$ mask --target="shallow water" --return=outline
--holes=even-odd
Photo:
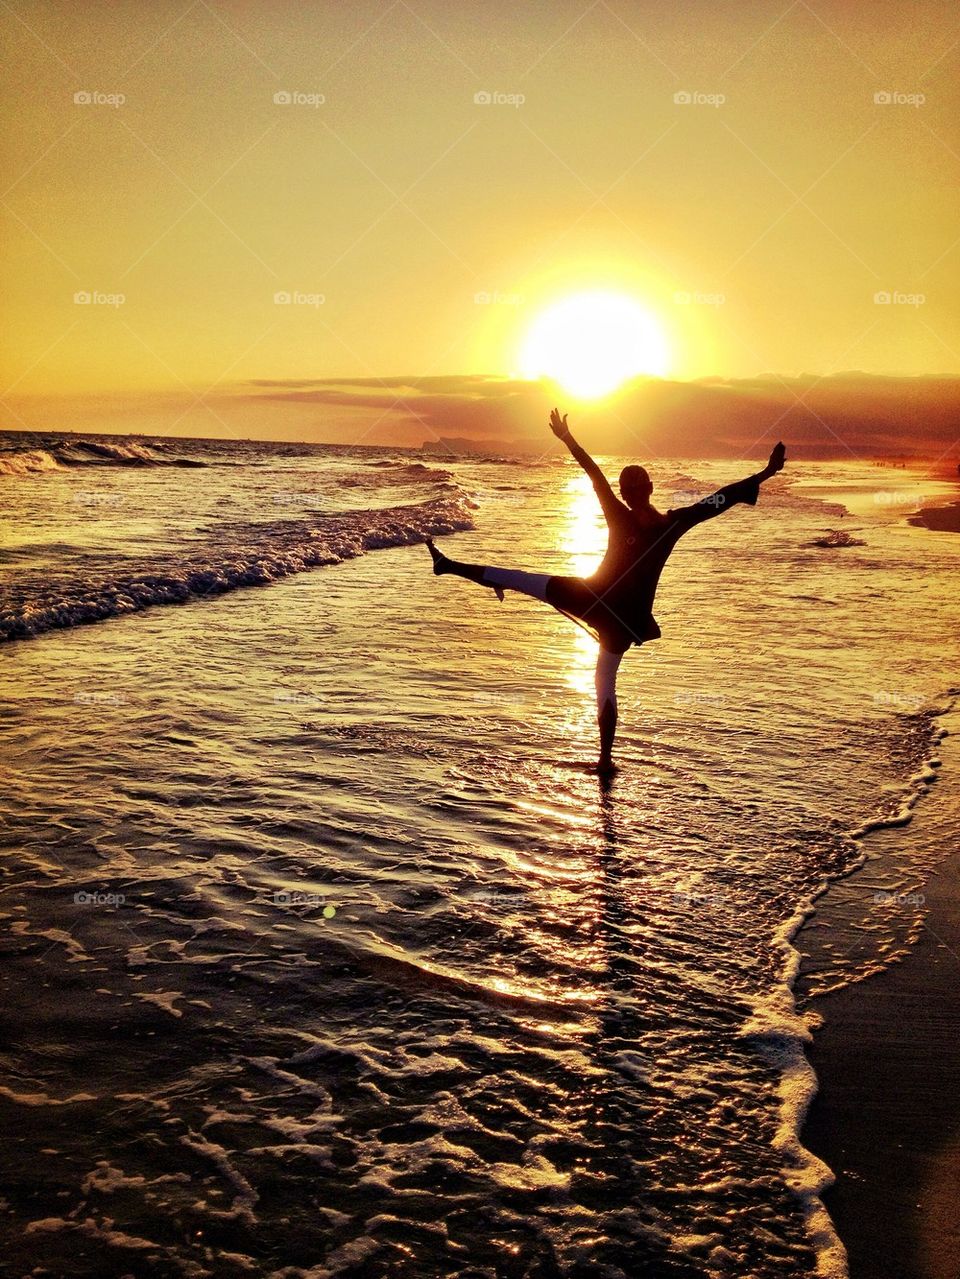
[[[664,639],[628,656],[621,669],[621,771],[606,790],[582,767],[595,753],[592,640],[541,604],[430,574],[422,535],[475,524],[444,544],[458,558],[549,571],[588,571],[604,542],[592,492],[578,471],[560,463],[436,462],[419,471],[402,452],[169,443],[204,467],[70,465],[5,479],[11,498],[1,531],[10,550],[0,613],[26,630],[75,620],[109,589],[203,567],[222,579],[210,593],[3,646],[7,691],[0,733],[14,772],[4,799],[5,1086],[0,1098],[11,1158],[4,1193],[14,1266],[74,1275],[268,1275],[635,1276],[645,1264],[663,1276],[839,1274],[843,1260],[814,1194],[828,1175],[795,1140],[811,1085],[788,981],[799,959],[788,940],[821,887],[864,856],[863,824],[896,815],[920,789],[956,664],[958,540],[907,525],[896,492],[932,493],[924,477],[853,465],[796,465],[760,499],[688,534],[663,575],[657,612]],[[803,977],[811,990],[854,978],[910,942],[906,918],[864,893]],[[729,463],[669,462],[657,471],[665,507],[739,475]],[[826,551],[809,543],[841,523],[867,545]],[[272,585],[230,590],[252,563]],[[331,564],[301,573],[318,540]],[[912,860],[909,826],[898,828],[903,866]]]

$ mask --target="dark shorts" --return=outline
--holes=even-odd
[[[651,612],[638,613],[632,599],[618,596],[615,591],[599,593],[585,578],[554,576],[549,579],[546,589],[546,600],[557,610],[578,621],[595,636],[603,648],[615,653],[623,653],[632,645],[637,645],[660,637],[661,632]]]

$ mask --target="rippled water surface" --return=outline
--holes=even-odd
[[[853,867],[870,845],[865,823],[895,816],[923,790],[956,663],[959,540],[908,525],[893,493],[933,491],[923,478],[846,464],[795,466],[760,498],[687,535],[664,572],[657,612],[664,639],[628,655],[621,669],[621,771],[606,789],[583,767],[595,754],[591,640],[542,604],[431,574],[422,536],[433,531],[458,558],[547,571],[589,571],[604,543],[592,492],[580,473],[558,462],[442,461],[381,451],[168,443],[168,453],[207,466],[79,463],[34,440],[54,462],[6,477],[1,613],[14,640],[3,647],[2,748],[14,767],[3,800],[3,1117],[8,1155],[3,1212],[15,1274],[231,1276],[774,1276],[840,1272],[842,1258],[815,1193],[829,1173],[799,1146],[796,1126],[812,1085],[789,981],[798,959],[788,940],[824,883]],[[910,909],[891,911],[872,883],[848,917],[868,952],[839,935],[818,949],[804,982],[827,989],[910,944]],[[739,476],[736,464],[672,462],[656,476],[664,507]],[[841,523],[866,545],[829,550],[810,543]]]

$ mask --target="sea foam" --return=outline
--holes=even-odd
[[[10,587],[0,598],[0,640],[32,637],[52,629],[78,626],[164,604],[179,604],[249,586],[266,585],[311,568],[339,563],[370,551],[416,544],[427,538],[470,528],[473,523],[463,499],[437,499],[419,504],[314,517],[224,528],[220,535],[183,554],[170,554],[153,559],[131,573],[87,580],[74,578],[24,587]]]

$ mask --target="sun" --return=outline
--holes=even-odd
[[[632,297],[611,291],[597,290],[574,294],[544,309],[529,328],[519,354],[520,375],[531,380],[547,376],[574,397],[590,400],[610,394],[632,377],[644,374],[664,377],[669,367],[669,352],[664,335],[654,316]]]

